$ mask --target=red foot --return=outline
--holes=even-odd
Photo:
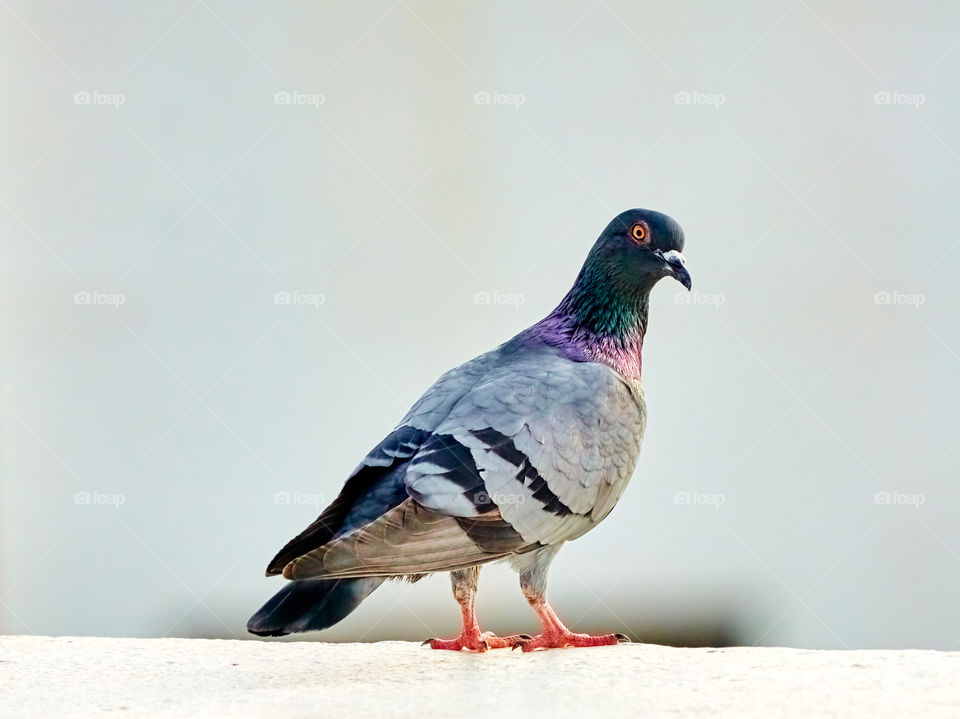
[[[489,649],[506,648],[515,648],[532,639],[529,635],[524,634],[501,637],[495,635],[491,632],[463,634],[457,638],[448,640],[435,638],[425,640],[421,646],[429,645],[431,649],[438,649],[458,651],[465,649],[478,652],[484,652]]]
[[[527,652],[542,649],[572,647],[590,647],[612,645],[630,642],[629,638],[621,633],[600,635],[594,635],[575,633],[568,631],[555,631],[542,633],[521,644],[522,651]]]

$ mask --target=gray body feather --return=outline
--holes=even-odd
[[[313,548],[299,543],[292,554],[281,552],[283,575],[290,579],[390,576],[460,569],[576,539],[608,515],[624,490],[638,458],[646,416],[640,383],[622,377],[604,364],[569,361],[548,345],[530,346],[514,341],[445,374],[428,390],[386,440],[369,454],[350,479],[379,468],[383,474],[354,500],[345,522]]]

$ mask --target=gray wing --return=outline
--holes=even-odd
[[[494,350],[446,373],[424,393],[390,435],[371,451],[351,475],[337,499],[307,529],[288,543],[268,566],[268,575],[282,572],[285,578],[388,576],[466,567],[507,555],[522,545],[522,540],[494,511],[483,517],[458,517],[434,512],[409,499],[405,478],[413,457],[426,447],[434,448],[444,440],[433,433],[437,425],[502,357]]]
[[[486,353],[445,373],[424,393],[394,430],[376,446],[352,472],[338,496],[315,521],[284,546],[268,565],[267,576],[283,573],[289,578],[294,569],[286,569],[294,561],[317,550],[340,537],[374,522],[407,498],[404,476],[409,461],[431,435],[436,426],[496,359],[495,353]]]

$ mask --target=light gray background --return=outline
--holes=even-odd
[[[2,425],[0,630],[10,633],[206,636],[242,636],[246,617],[281,584],[261,576],[273,552],[314,517],[354,466],[439,373],[502,341],[547,313],[569,287],[591,243],[613,214],[636,205],[664,210],[684,225],[695,292],[689,299],[666,281],[655,290],[644,361],[650,423],[636,479],[608,522],[560,553],[550,590],[559,612],[578,629],[629,630],[642,637],[719,625],[737,642],[822,647],[956,647],[960,636],[960,530],[956,524],[960,326],[957,322],[960,8],[949,3],[840,4],[817,0],[723,3],[299,2],[3,2],[0,197],[2,232]],[[458,612],[440,575],[414,585],[387,585],[323,639],[418,638],[455,631]],[[480,613],[491,629],[536,628],[508,568],[493,567],[481,579]],[[299,293],[292,304],[276,304],[276,292]],[[276,104],[278,91],[310,104]],[[477,92],[499,93],[489,105],[475,102]]]

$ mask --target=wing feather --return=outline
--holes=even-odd
[[[455,517],[435,512],[410,499],[405,501],[373,522],[354,532],[337,539],[294,560],[284,568],[284,576],[289,579],[303,579],[314,577],[336,578],[398,575],[461,569],[503,557],[524,547],[522,538],[514,532],[512,543],[506,539],[510,532],[497,513],[471,519],[467,528]]]

